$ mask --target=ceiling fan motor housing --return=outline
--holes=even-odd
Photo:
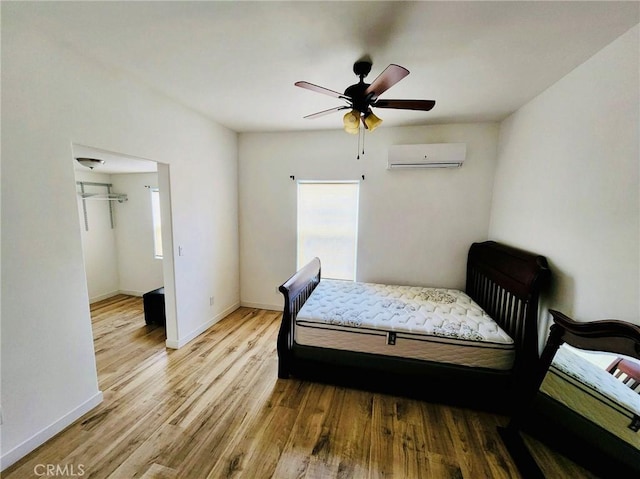
[[[344,94],[352,99],[352,108],[360,112],[365,113],[369,110],[370,104],[373,98],[373,94],[366,94],[365,92],[370,85],[361,81],[361,82],[350,86],[345,90]]]

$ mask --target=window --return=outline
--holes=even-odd
[[[297,244],[297,263],[299,268],[316,256],[320,258],[323,277],[335,279],[355,280],[356,264],[359,186],[359,182],[298,182]]]
[[[154,237],[154,254],[155,258],[161,259],[163,256],[162,244],[161,225],[160,202],[159,188],[150,188],[151,194],[151,200],[152,214]]]

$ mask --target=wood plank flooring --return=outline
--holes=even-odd
[[[506,418],[493,414],[293,379],[277,379],[276,337],[281,313],[241,307],[180,350],[165,349],[163,328],[145,325],[141,298],[120,295],[91,305],[99,383],[104,395],[103,403],[2,474],[5,479],[39,478],[37,466],[45,464],[81,468],[83,478],[129,479],[304,478],[316,479],[449,478],[464,479],[520,477],[495,428],[506,423]],[[592,479],[596,477],[530,438],[528,442],[548,478]]]

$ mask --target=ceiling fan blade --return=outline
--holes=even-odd
[[[304,81],[299,81],[295,83],[295,87],[296,86],[313,91],[328,95],[333,97],[347,100],[351,100],[349,97],[341,93]]]
[[[340,110],[346,109],[350,109],[352,107],[346,106],[340,106],[338,107],[333,108],[326,110],[325,110],[312,114],[303,117],[303,118],[308,119],[312,119],[327,115],[328,114],[339,111]]]
[[[365,91],[365,95],[373,94],[373,99],[377,98],[381,94],[404,78],[409,74],[409,71],[405,68],[395,64],[390,64],[369,86]]]
[[[378,100],[370,106],[381,108],[404,109],[427,111],[431,110],[435,105],[436,102],[432,100]]]

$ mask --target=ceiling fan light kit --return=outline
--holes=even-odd
[[[368,114],[364,115],[364,116],[363,120],[366,128],[370,131],[372,131],[376,129],[381,124],[383,120],[378,117],[372,112],[370,111]]]
[[[351,110],[344,115],[343,120],[344,129],[348,133],[356,135],[359,131],[360,117],[360,112],[355,110]]]

